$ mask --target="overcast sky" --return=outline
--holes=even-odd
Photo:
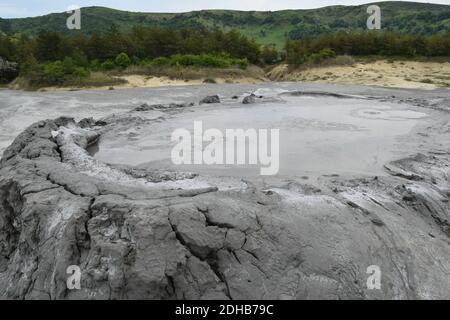
[[[314,8],[337,4],[346,5],[362,4],[375,1],[369,0],[140,0],[94,0],[92,1],[84,0],[0,0],[0,17],[9,18],[37,16],[55,12],[60,12],[65,11],[71,5],[77,5],[81,7],[90,6],[103,6],[117,9],[140,12],[182,12],[205,9],[262,10],[303,9],[310,8]],[[426,1],[416,0],[418,2],[428,2],[446,4],[450,4],[450,0],[431,0]]]

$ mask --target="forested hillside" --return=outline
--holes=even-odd
[[[368,15],[366,11],[368,4],[359,6],[336,6],[307,10],[290,10],[271,12],[216,10],[208,10],[183,13],[138,13],[121,11],[102,7],[91,7],[82,9],[82,32],[89,34],[108,31],[114,25],[122,31],[130,30],[134,26],[147,26],[168,27],[180,29],[210,29],[217,28],[227,31],[235,28],[245,35],[253,38],[261,44],[275,44],[278,49],[282,49],[288,39],[297,39],[340,31],[361,31],[365,29]],[[450,32],[450,5],[444,5],[407,2],[377,2],[382,10],[382,30],[418,35],[429,35]],[[0,19],[0,30],[7,34],[24,33],[36,35],[43,31],[55,31],[67,34],[74,32],[66,28],[67,13],[57,13],[39,17],[16,19]]]

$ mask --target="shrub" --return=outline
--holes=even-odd
[[[162,57],[156,58],[151,62],[151,66],[173,66],[178,69],[182,67],[187,67],[191,66],[200,67],[227,68],[233,65],[238,66],[243,69],[247,68],[248,64],[248,60],[246,58],[242,59],[235,59],[231,58],[227,55],[222,54],[222,55],[203,54],[199,55],[182,55],[178,54],[172,56],[169,58]]]
[[[247,58],[240,59],[232,58],[225,54],[216,55],[210,54],[193,55],[189,54],[183,55],[179,54],[173,55],[170,58],[166,57],[158,57],[150,61],[145,59],[141,60],[137,58],[129,59],[125,53],[120,53],[113,62],[109,59],[100,64],[99,60],[92,60],[89,66],[90,70],[111,70],[117,67],[126,68],[132,65],[142,66],[147,68],[154,67],[171,66],[180,69],[183,67],[202,67],[223,68],[227,68],[231,66],[237,66],[242,69],[244,69],[248,67],[249,62]]]
[[[70,74],[74,72],[76,67],[75,60],[70,57],[66,57],[63,62],[62,64],[63,66],[64,74]]]
[[[173,55],[170,59],[170,63],[171,65],[190,66],[198,65],[200,61],[199,57],[194,55],[181,55],[177,54],[179,55]]]
[[[229,57],[225,56],[215,56],[207,54],[203,55],[200,55],[198,59],[198,63],[200,66],[209,67],[224,68],[228,68],[231,64],[231,60]]]
[[[236,64],[239,68],[244,69],[246,69],[247,68],[249,63],[247,58],[243,58],[245,59],[239,59],[235,60],[233,64]]]
[[[145,59],[139,61],[139,66],[145,67],[149,67],[151,66],[151,62],[149,60]]]
[[[171,60],[169,58],[163,57],[159,57],[152,60],[151,65],[156,66],[163,66],[170,65]]]
[[[84,53],[78,50],[75,50],[75,51],[72,55],[73,60],[76,66],[87,68],[89,67],[89,61],[88,59]]]
[[[72,73],[73,76],[80,78],[85,78],[89,76],[89,71],[82,67],[76,67],[74,71]]]
[[[113,61],[109,59],[105,61],[101,64],[101,69],[106,70],[111,70],[115,68],[115,65]]]
[[[273,64],[277,62],[278,60],[278,56],[279,56],[278,52],[275,48],[275,46],[271,45],[273,46],[266,46],[263,48],[262,57],[264,63],[267,64]]]
[[[319,53],[323,59],[327,59],[336,57],[336,52],[333,50],[329,48],[324,48],[326,49],[322,49]]]
[[[90,69],[96,71],[101,69],[102,67],[102,65],[98,59],[95,59],[90,62],[89,67]]]
[[[46,82],[50,84],[59,84],[63,82],[65,76],[63,63],[60,61],[55,61],[57,62],[49,63],[45,64],[43,70],[43,77]]]
[[[141,60],[137,57],[136,56],[132,56],[130,60],[130,64],[133,65],[139,65],[141,64]]]
[[[328,59],[336,57],[336,53],[332,50],[327,48],[321,50],[317,53],[314,53],[308,56],[307,59],[308,60],[316,64]]]
[[[115,58],[115,65],[119,67],[124,68],[128,67],[131,63],[131,61],[127,54],[122,52]]]
[[[332,49],[326,48],[322,49],[318,52],[308,53],[307,49],[299,42],[292,42],[287,48],[287,62],[292,65],[299,66],[305,63],[309,63],[310,62],[314,64],[318,64],[326,60],[336,57],[336,53]]]
[[[20,64],[20,75],[23,76],[33,73],[39,72],[39,71],[41,67],[37,62],[37,60],[31,55],[32,56],[27,56],[22,64]]]

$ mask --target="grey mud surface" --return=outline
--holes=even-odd
[[[105,113],[94,119],[73,119],[66,117],[37,121],[17,136],[3,154],[0,165],[0,297],[4,299],[372,299],[450,299],[450,91],[417,91],[359,87],[283,83],[258,86],[213,86],[171,89],[156,99],[144,98],[157,90],[133,89],[129,91],[96,94],[75,92],[66,95],[87,105],[89,100],[114,101],[121,105],[120,94],[143,98],[113,115]],[[383,174],[319,174],[302,176],[298,174],[269,177],[249,176],[241,179],[147,166],[134,167],[126,164],[111,164],[92,157],[92,146],[110,133],[164,121],[163,114],[178,115],[198,106],[167,104],[197,102],[207,95],[218,94],[225,103],[234,95],[244,96],[265,86],[271,90],[275,87],[311,96],[321,92],[352,96],[406,107],[411,111],[428,115],[410,130],[410,139],[402,138],[411,154],[383,163]],[[66,268],[77,264],[82,270],[81,290],[68,290]],[[368,290],[366,269],[373,264],[381,268],[381,290]],[[132,111],[143,102],[162,106]],[[7,91],[1,91],[0,100],[12,99]]]

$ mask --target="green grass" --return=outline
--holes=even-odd
[[[168,77],[169,79],[188,80],[201,80],[218,78],[229,79],[237,79],[245,77],[257,79],[264,79],[264,70],[255,66],[250,66],[245,69],[236,67],[224,68],[216,68],[192,66],[182,67],[177,67],[169,65],[162,65],[160,66],[150,65],[148,66],[131,66],[124,70],[116,70],[108,73],[115,76],[132,75],[137,75],[161,77]]]
[[[269,28],[262,28],[259,26],[251,26],[240,29],[241,33],[251,38],[255,39],[262,45],[270,45],[275,44],[276,48],[280,50],[284,49],[285,44],[287,39],[286,34],[292,29],[288,26],[284,26],[277,28],[273,29]]]

